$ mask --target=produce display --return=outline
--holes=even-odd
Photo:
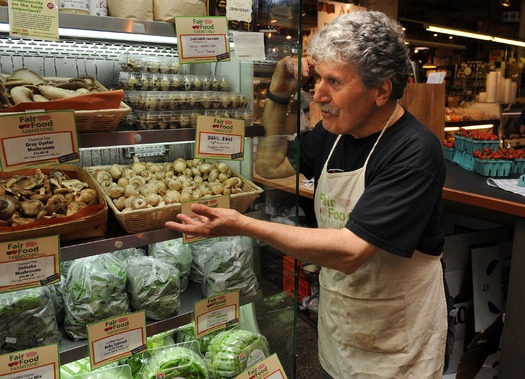
[[[25,225],[36,221],[71,216],[84,208],[98,203],[98,196],[96,190],[90,187],[87,182],[71,177],[64,171],[60,169],[52,169],[45,172],[40,169],[35,169],[33,173],[14,174],[0,178],[0,226],[16,226]]]
[[[200,354],[187,347],[174,345],[158,349],[159,350],[153,352],[153,356],[147,360],[142,369],[139,378],[144,379],[154,379],[158,378],[173,379],[183,378],[188,379],[205,379],[209,377],[204,360]]]
[[[136,257],[127,263],[125,270],[127,276],[126,289],[129,295],[131,309],[136,311],[140,310],[144,310],[147,318],[154,320],[162,320],[174,315],[180,307],[180,282],[178,270],[162,260],[149,256],[142,257]]]
[[[115,362],[106,364],[104,367],[96,369],[92,371],[90,363],[90,358],[86,357],[60,366],[60,379],[78,379],[78,375],[87,374],[97,374],[104,371],[111,370],[117,367],[119,363]],[[117,377],[114,378],[117,379]]]
[[[95,92],[105,92],[109,90],[99,83],[94,77],[87,75],[71,78],[55,78],[47,79],[35,72],[26,68],[21,68],[8,75],[3,75],[3,79],[0,82],[0,108],[8,108],[19,103],[36,102],[44,102],[84,95]]]
[[[65,309],[65,318],[64,325],[66,333],[75,340],[87,338],[86,325],[114,316],[130,312],[128,297],[126,293],[126,273],[123,265],[110,253],[100,255],[83,258],[73,261],[68,271],[64,286],[63,294]]]
[[[211,379],[221,379],[232,378],[260,362],[269,356],[269,346],[267,340],[263,335],[249,331],[240,329],[230,329],[222,332],[216,335],[211,341],[205,355],[205,361]]]
[[[0,354],[56,343],[60,342],[60,334],[55,317],[55,309],[48,287],[37,287],[22,290],[4,293],[0,293]]]
[[[95,167],[87,168],[88,172],[95,178],[116,209],[120,212],[127,212],[169,205],[216,195],[236,194],[242,192],[243,180],[234,174],[226,163],[209,163],[201,159],[190,159],[178,158],[172,162],[157,163],[141,161],[135,157],[134,161],[130,166],[114,164],[109,167],[99,168]]]

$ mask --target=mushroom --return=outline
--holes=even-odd
[[[35,217],[43,210],[45,210],[45,207],[43,203],[39,200],[25,200],[20,203],[20,209],[23,215],[27,217]]]
[[[11,218],[15,213],[17,209],[18,204],[18,200],[15,197],[5,194],[1,196],[0,197],[0,219],[3,220],[7,220]]]
[[[75,194],[88,186],[88,184],[77,179],[68,179],[61,182],[62,186],[69,189]]]
[[[55,194],[48,200],[45,207],[47,211],[48,215],[62,214],[66,214],[65,213],[67,209],[67,201],[65,197],[61,194]]]
[[[75,196],[75,201],[80,201],[85,203],[88,205],[92,205],[96,203],[97,201],[97,193],[94,189],[88,188],[86,188],[82,190]]]
[[[82,209],[88,206],[87,205],[87,204],[81,201],[74,201],[70,203],[69,203],[66,210],[66,216],[70,216]]]

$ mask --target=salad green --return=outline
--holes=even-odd
[[[147,318],[154,320],[162,320],[174,315],[179,308],[181,303],[180,296],[180,287],[178,270],[166,263],[156,258],[149,256],[141,256],[128,261],[126,269],[127,280],[126,289],[128,293],[132,310],[144,310]]]
[[[221,379],[232,378],[265,359],[270,356],[268,342],[263,335],[250,331],[239,329],[232,329],[223,331],[215,336],[211,341],[205,356],[205,361],[211,379]]]
[[[188,245],[184,245],[181,238],[174,239],[155,243],[148,245],[148,255],[159,259],[173,266],[179,271],[180,278],[181,293],[186,289],[188,284],[190,271],[192,266],[193,256]]]
[[[86,326],[91,323],[130,312],[128,297],[126,293],[126,274],[122,265],[114,255],[108,253],[79,259],[72,262],[64,285],[63,294],[65,309],[65,318],[64,325],[66,333],[75,340],[87,338]]]
[[[0,293],[0,353],[6,353],[30,348],[59,342],[61,337],[55,317],[55,309],[49,288],[44,286],[4,293]]]
[[[208,375],[206,366],[204,360],[201,355],[189,348],[183,346],[173,345],[159,349],[145,364],[141,373],[140,379],[155,379],[161,377],[168,379],[182,378],[187,379],[207,379]]]

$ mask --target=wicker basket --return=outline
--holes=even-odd
[[[87,238],[101,237],[105,235],[107,228],[108,207],[102,192],[99,189],[95,181],[88,173],[78,166],[64,164],[41,169],[42,172],[46,173],[52,169],[60,169],[64,171],[72,178],[76,178],[87,183],[91,189],[97,189],[97,204],[89,206],[82,210],[71,216],[36,221],[28,224],[14,227],[6,226],[0,226],[0,241],[7,241],[46,236],[56,234],[60,235],[61,242]],[[16,174],[23,175],[34,175],[35,169],[27,169],[1,175],[2,179]]]
[[[120,108],[116,109],[88,110],[81,110],[75,111],[76,123],[78,132],[83,133],[106,132],[110,132],[114,130],[124,116],[132,110],[129,106],[122,102]]]
[[[169,204],[164,206],[124,212],[119,211],[115,206],[111,198],[105,192],[99,184],[99,189],[105,196],[108,204],[122,228],[129,233],[139,233],[164,228],[167,221],[172,221],[177,220],[176,216],[181,212],[182,203]],[[252,182],[240,175],[233,173],[242,180],[242,192],[230,195],[230,207],[242,213],[246,212],[251,203],[264,191]],[[109,169],[110,166],[95,166],[85,169],[92,175],[98,171]]]

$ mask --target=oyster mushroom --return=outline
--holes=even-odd
[[[65,214],[67,209],[67,201],[63,194],[55,194],[47,201],[46,206],[45,205],[48,215],[61,214]]]
[[[93,189],[90,188],[86,188],[82,190],[75,196],[75,201],[80,201],[85,203],[88,205],[92,205],[96,204],[97,200],[97,192]]]
[[[66,210],[66,216],[69,216],[74,214],[84,208],[87,207],[87,204],[83,202],[79,201],[72,201],[74,202],[69,203]]]
[[[25,200],[20,203],[20,209],[23,215],[27,217],[35,217],[43,210],[45,210],[45,207],[43,203],[39,200]]]
[[[75,194],[88,186],[88,184],[84,182],[77,179],[69,179],[61,181],[62,186],[69,189]]]
[[[18,200],[14,197],[9,195],[3,194],[5,195],[0,196],[0,219],[3,220],[7,220],[11,218],[15,213],[17,209],[18,205]]]

